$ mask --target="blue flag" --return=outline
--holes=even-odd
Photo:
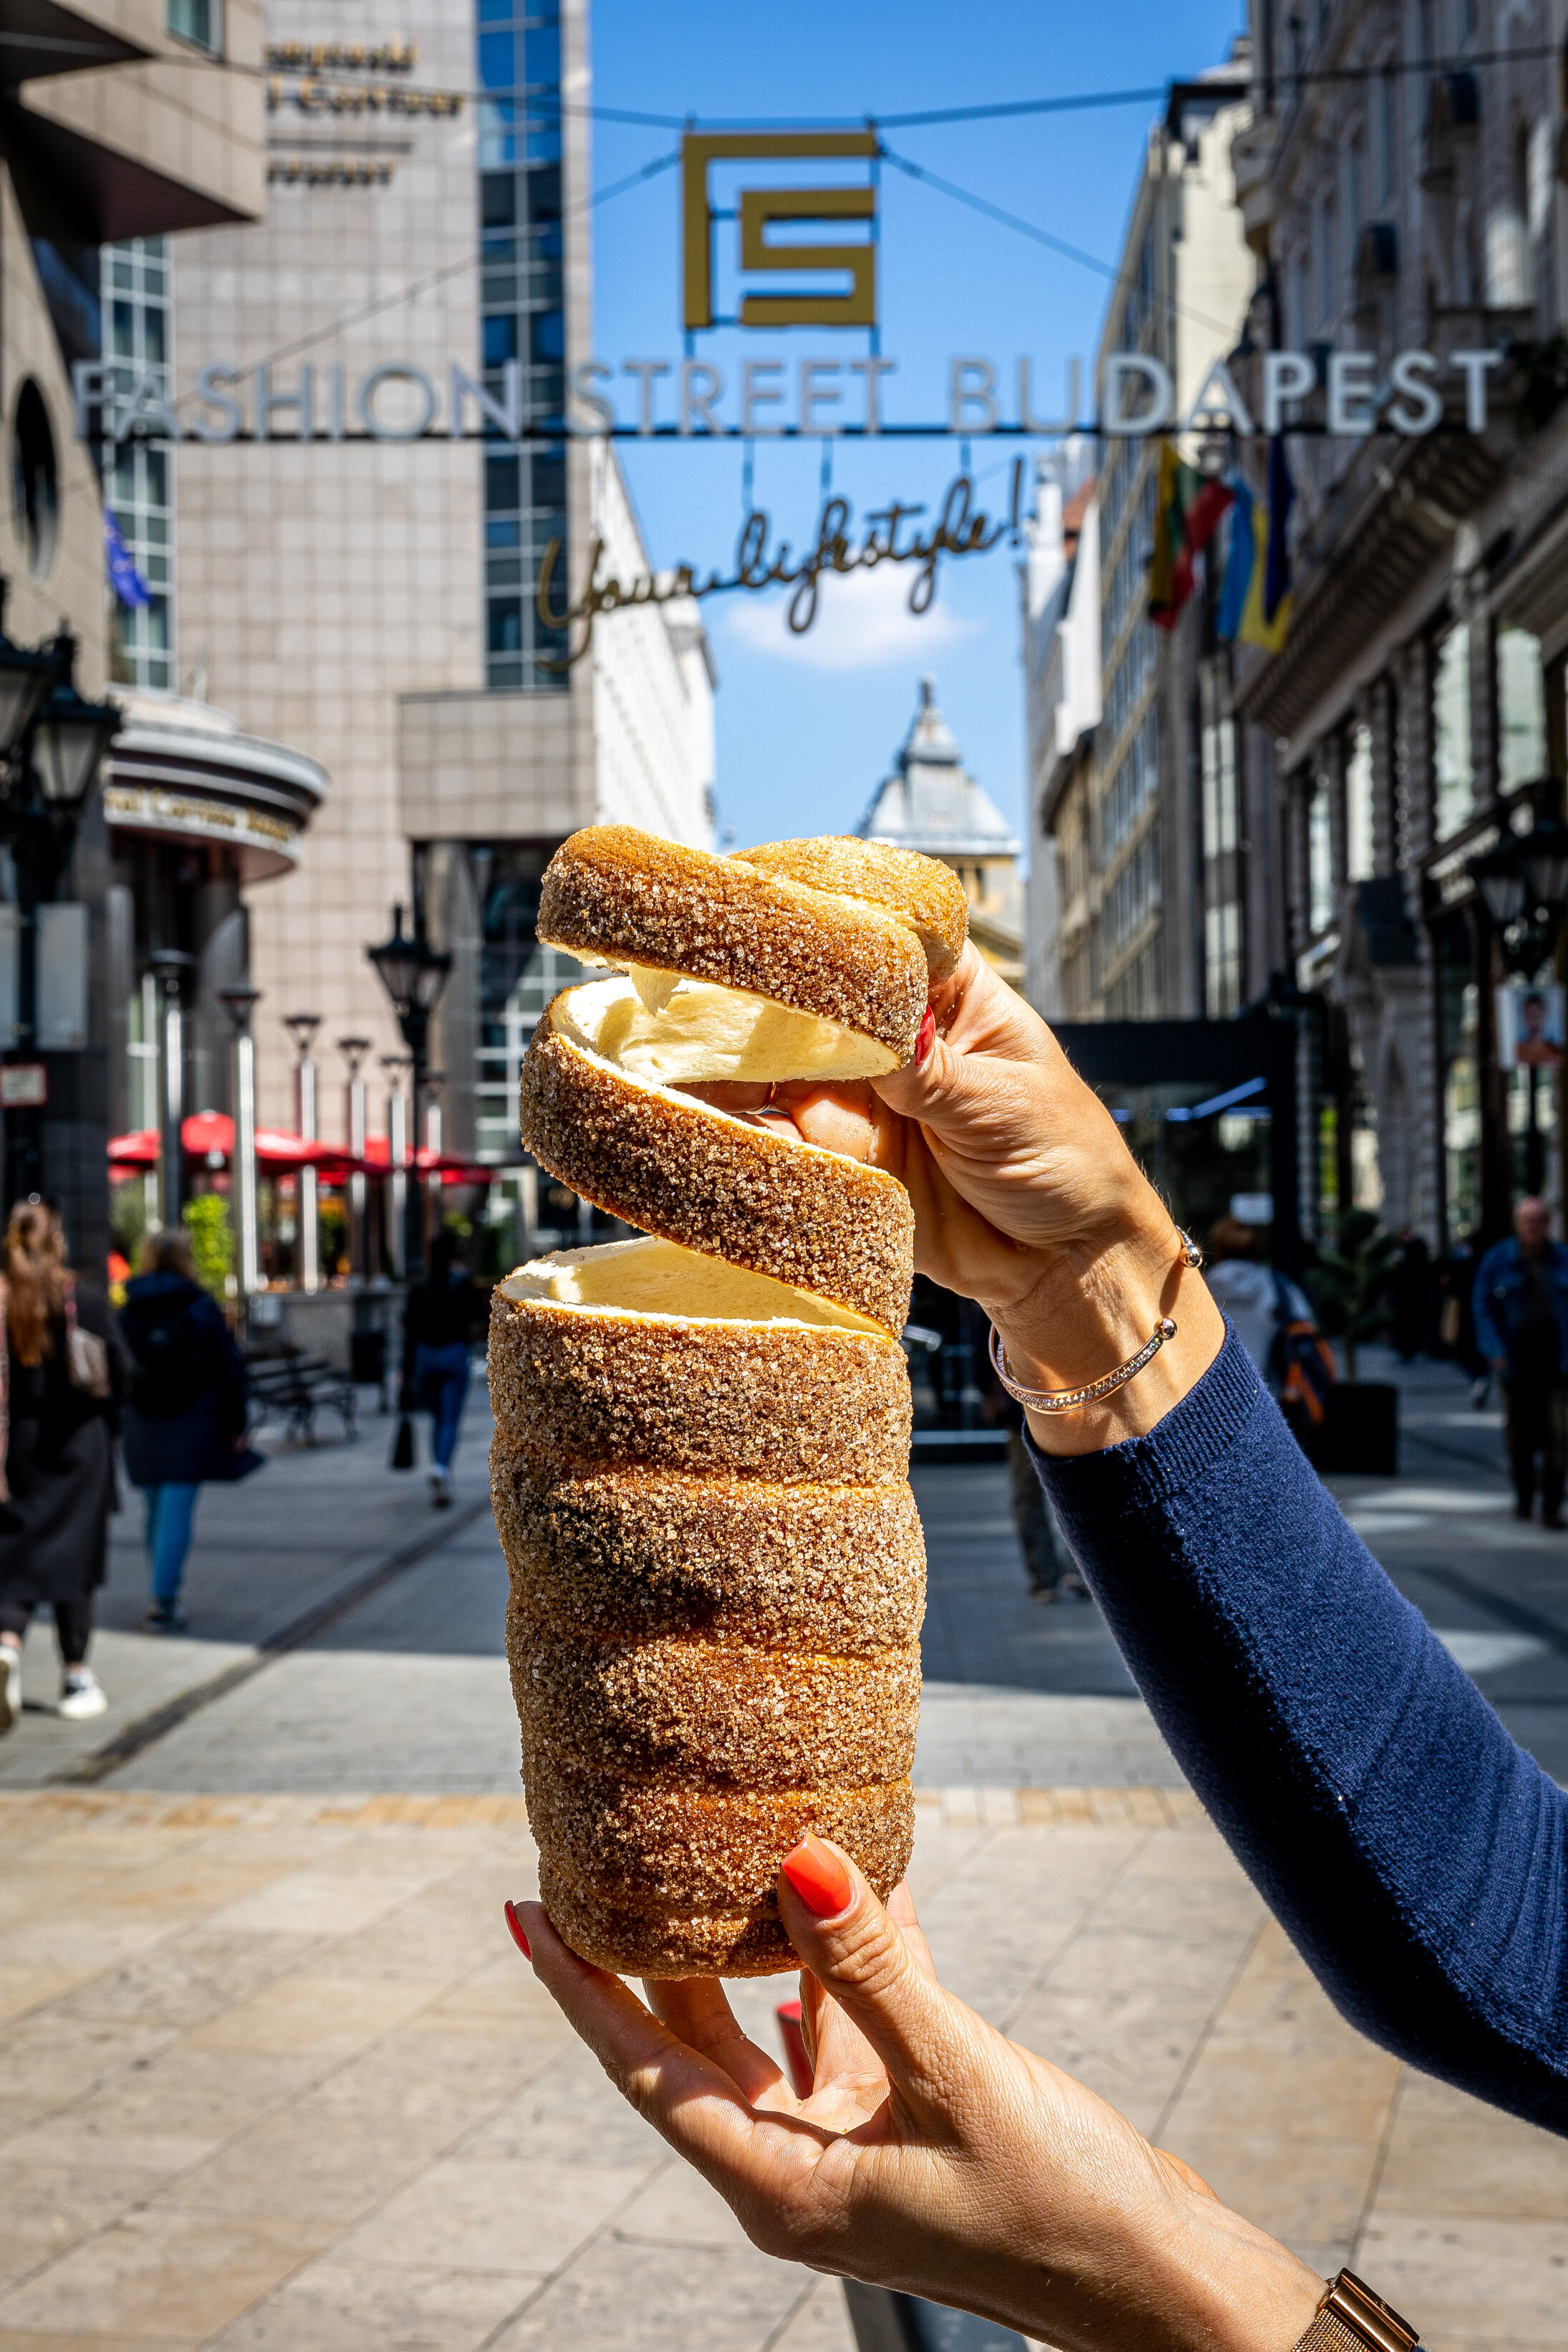
[[[1288,518],[1294,498],[1294,488],[1287,463],[1283,436],[1274,436],[1270,446],[1270,528],[1263,603],[1264,617],[1270,624],[1291,592],[1291,573],[1286,535]]]
[[[1221,641],[1234,641],[1239,633],[1255,563],[1254,501],[1251,491],[1239,476],[1234,485],[1234,501],[1230,512],[1227,557],[1215,633]]]
[[[120,604],[132,609],[146,608],[152,601],[152,591],[141,574],[126,544],[114,515],[107,512],[105,519],[106,567],[110,583]]]

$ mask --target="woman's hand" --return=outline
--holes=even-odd
[[[1226,2209],[1185,2164],[1152,2147],[1121,2115],[1060,2070],[1009,2042],[938,1985],[906,1889],[885,1909],[839,1851],[813,1838],[789,1858],[778,1886],[785,1927],[810,1972],[800,1977],[804,2030],[816,2063],[811,2095],[799,2099],[775,2061],[741,2033],[720,1983],[706,1979],[649,1982],[646,2009],[618,1978],[583,1963],[557,1938],[541,1906],[518,1906],[537,1973],[626,2098],[727,2198],[752,2241],[771,2255],[965,2307],[1072,2352],[1288,2352],[1312,2322],[1322,2283],[1286,2251]]]
[[[976,1299],[998,1328],[1012,1374],[1029,1386],[1061,1390],[1091,1381],[1135,1353],[1166,1315],[1177,1321],[1177,1336],[1134,1381],[1095,1409],[1030,1419],[1035,1438],[1047,1452],[1085,1452],[1150,1429],[1209,1366],[1223,1339],[1223,1322],[1200,1276],[1183,1264],[1172,1218],[1134,1161],[1110,1113],[1073,1070],[1046,1025],[968,944],[953,977],[934,990],[935,1037],[920,1063],[861,1087],[781,1086],[772,1089],[774,1110],[788,1114],[804,1139],[882,1165],[905,1182],[916,1213],[915,1267],[944,1286]]]

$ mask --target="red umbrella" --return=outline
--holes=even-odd
[[[204,1158],[214,1151],[226,1160],[233,1156],[235,1135],[234,1120],[226,1115],[212,1111],[187,1116],[182,1122],[181,1139],[183,1151],[192,1157]]]
[[[133,1131],[110,1139],[108,1145],[108,1159],[111,1167],[145,1169],[156,1165],[161,1158],[160,1136],[156,1130]]]

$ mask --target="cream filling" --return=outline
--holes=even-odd
[[[896,1055],[875,1041],[831,1020],[784,1006],[758,994],[645,968],[631,967],[627,974],[571,990],[557,1018],[588,1047],[631,1076],[663,1086],[728,1082],[768,1083],[799,1080],[840,1081],[883,1075],[898,1066]]]
[[[503,1297],[517,1302],[530,1301],[655,1317],[833,1328],[886,1338],[886,1332],[869,1318],[770,1277],[657,1238],[639,1238],[586,1248],[554,1252],[517,1268],[498,1286]]]

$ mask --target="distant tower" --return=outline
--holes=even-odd
[[[1022,888],[1018,866],[1020,846],[990,797],[964,769],[956,739],[936,702],[934,677],[921,679],[919,705],[891,775],[881,783],[856,831],[859,837],[924,854],[947,864],[960,878],[968,900],[970,934],[984,958],[1015,988],[1022,986]]]

